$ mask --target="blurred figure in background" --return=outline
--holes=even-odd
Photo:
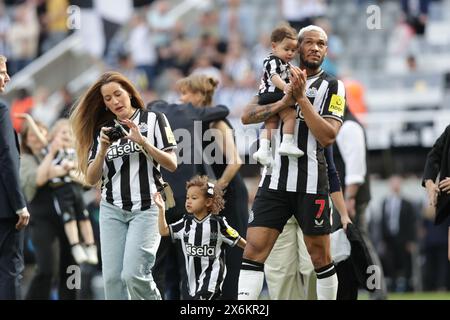
[[[428,10],[431,0],[402,0],[401,3],[402,10],[405,17],[404,18],[406,22],[412,29],[418,35],[424,35],[426,26],[428,19]]]
[[[46,37],[42,44],[42,51],[46,52],[62,41],[66,37],[68,33],[67,22],[68,14],[67,10],[69,5],[69,0],[46,0],[45,3],[45,11],[40,18],[41,18],[41,25],[46,33]]]
[[[60,112],[58,118],[69,118],[71,109],[74,101],[74,99],[69,89],[65,86],[60,90],[60,96],[61,94],[63,104]]]
[[[281,17],[289,23],[292,27],[298,31],[302,28],[315,23],[316,18],[322,17],[326,15],[327,10],[327,6],[326,1],[322,0],[278,0],[279,8],[281,13]]]
[[[404,292],[413,290],[413,260],[417,255],[417,248],[416,244],[417,236],[417,215],[411,202],[404,198],[401,194],[401,186],[403,181],[400,176],[391,176],[390,183],[391,194],[383,200],[381,224],[382,232],[382,252],[381,257],[385,273],[388,290],[395,292]]]
[[[57,120],[60,113],[60,109],[61,107],[56,95],[51,93],[48,87],[43,86],[39,86],[34,93],[34,105],[31,110],[30,113],[33,118],[34,119],[41,122],[49,128],[53,125],[53,123]]]
[[[172,30],[174,29],[176,22],[174,16],[169,14],[172,8],[170,7],[172,6],[170,2],[166,0],[157,0],[151,6],[147,13],[147,22],[152,32],[153,36],[153,42],[156,47],[165,46],[170,43]]]
[[[439,225],[434,225],[435,213],[435,208],[426,205],[424,209],[423,219],[421,228],[423,233],[421,242],[421,246],[423,251],[424,262],[423,267],[423,287],[424,291],[441,291],[450,290],[448,285],[450,274],[450,255],[448,251],[448,237],[449,233],[450,217],[447,217],[447,221]]]
[[[30,113],[35,103],[33,98],[31,94],[27,88],[20,88],[17,93],[17,98],[13,99],[11,106],[11,114],[14,128],[17,132],[21,132],[24,119],[20,117],[16,117],[13,115],[24,113]]]
[[[60,170],[61,174],[49,180],[57,206],[58,212],[64,224],[64,228],[72,250],[71,250],[77,264],[81,264],[85,262],[95,265],[98,263],[97,250],[94,239],[92,227],[89,217],[89,213],[86,208],[83,197],[83,190],[75,171],[77,161],[76,160],[74,145],[74,138],[68,119],[60,119],[55,123],[50,135],[50,141],[57,140],[60,144],[60,148],[53,159],[52,164],[56,169]]]
[[[34,124],[28,120],[21,133],[21,147],[23,155],[20,171],[21,175],[21,185],[25,194],[31,214],[31,239],[34,249],[36,261],[36,269],[25,299],[33,299],[46,300],[50,299],[52,287],[52,281],[57,273],[59,277],[57,282],[59,299],[66,300],[76,299],[77,290],[69,290],[66,284],[68,276],[67,269],[70,265],[74,265],[75,261],[72,256],[70,246],[61,219],[58,215],[55,205],[53,191],[48,184],[51,179],[61,174],[52,162],[60,147],[60,141],[54,140],[48,147],[48,152],[45,151],[47,132],[47,127],[38,121]],[[54,246],[56,241],[58,242],[59,252],[55,253]],[[59,261],[59,270],[54,269],[55,261]]]
[[[11,58],[9,62],[11,75],[13,75],[22,69],[32,61],[37,56],[39,27],[34,5],[32,1],[28,1],[15,7],[14,20],[9,31],[7,36],[10,49],[11,47]]]
[[[6,55],[10,54],[10,50],[8,40],[8,34],[11,24],[11,20],[5,7],[4,1],[1,1],[0,4],[0,52]]]
[[[154,44],[153,37],[154,36],[150,31],[144,16],[136,12],[129,23],[130,27],[127,44],[131,60],[136,69],[144,72],[148,80],[147,87],[143,88],[144,90],[152,86],[152,82],[150,80],[154,79],[156,74],[157,52]]]

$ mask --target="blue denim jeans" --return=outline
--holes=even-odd
[[[152,270],[160,240],[158,228],[158,210],[155,204],[147,211],[125,211],[102,200],[100,207],[100,233],[102,264],[105,293],[105,299],[126,300],[131,299],[148,299],[157,300],[161,299],[160,294],[153,279]]]

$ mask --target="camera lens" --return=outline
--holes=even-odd
[[[116,126],[112,128],[106,133],[106,134],[112,142],[114,142],[122,138],[124,135],[120,128]]]

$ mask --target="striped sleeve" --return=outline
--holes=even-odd
[[[98,149],[100,136],[99,134],[94,137],[93,144],[90,151],[88,159],[88,164],[90,164],[95,158],[98,152]]]
[[[221,237],[223,242],[231,246],[235,246],[241,237],[238,232],[229,225],[225,217],[217,217],[220,219],[218,219],[220,226],[220,230],[219,234]]]
[[[324,107],[322,109],[322,117],[326,118],[328,117],[333,118],[342,123],[346,106],[345,90],[343,82],[337,79],[330,81],[326,98],[324,103]]]
[[[177,145],[176,142],[175,137],[173,133],[169,123],[166,117],[163,113],[157,113],[154,133],[155,137],[155,145],[158,149],[165,150],[175,149]]]
[[[269,59],[267,67],[267,69],[266,69],[269,75],[269,78],[276,74],[280,75],[282,71],[281,70],[281,60],[278,58],[274,56],[272,56],[271,59]]]
[[[171,224],[169,224],[169,232],[172,239],[173,240],[182,239],[184,230],[185,229],[184,224],[185,226],[185,221],[184,217],[179,220],[178,221]]]

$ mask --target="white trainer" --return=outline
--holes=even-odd
[[[304,152],[298,148],[295,144],[282,141],[278,149],[278,155],[279,153],[282,157],[283,156],[302,157],[304,154]]]
[[[97,248],[95,244],[91,244],[93,245],[88,245],[85,249],[85,250],[87,257],[87,263],[94,265],[97,265],[98,263],[98,259]]]
[[[72,246],[71,251],[76,263],[79,265],[80,265],[83,263],[87,262],[88,258],[83,248],[80,244],[77,244]]]
[[[271,149],[266,150],[259,148],[253,155],[253,159],[257,161],[264,166],[269,167],[270,167],[273,165],[273,161]]]

